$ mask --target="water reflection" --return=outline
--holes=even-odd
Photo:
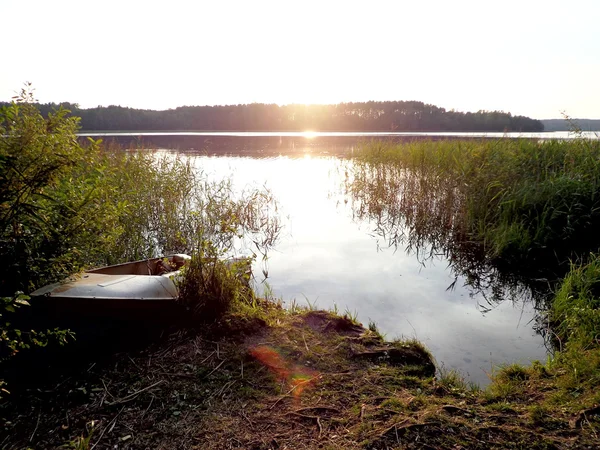
[[[486,302],[480,306],[483,313],[505,300],[531,300],[543,309],[550,291],[548,281],[540,279],[533,279],[498,266],[498,262],[491,260],[480,243],[471,240],[463,219],[467,200],[455,180],[425,169],[412,171],[394,164],[371,163],[354,159],[344,162],[343,172],[345,192],[351,200],[351,206],[354,220],[374,224],[373,232],[380,247],[399,249],[412,254],[424,265],[429,261],[439,258],[446,260],[454,278],[447,289],[454,289],[459,281],[463,280],[473,293],[480,295]]]
[[[534,331],[532,322],[536,315],[532,303],[523,300],[523,292],[517,290],[510,296],[514,301],[497,303],[490,300],[502,283],[476,285],[467,272],[454,269],[463,263],[475,273],[477,263],[459,255],[443,251],[446,237],[440,235],[431,242],[412,233],[409,223],[389,209],[395,196],[391,188],[382,201],[369,207],[369,197],[353,192],[348,184],[351,174],[358,175],[350,161],[323,155],[328,149],[324,146],[300,155],[264,158],[185,154],[197,167],[216,179],[229,175],[239,189],[260,185],[270,188],[278,200],[282,220],[287,226],[277,247],[268,257],[269,283],[276,295],[289,302],[295,299],[302,304],[307,299],[318,307],[356,312],[363,323],[373,320],[388,337],[411,336],[422,340],[444,366],[458,369],[480,384],[487,384],[492,364],[517,361],[526,363],[534,359],[544,359],[546,354],[541,336]],[[441,215],[438,220],[452,230],[452,218]],[[262,273],[260,264],[254,272]],[[434,209],[437,203],[431,200]]]

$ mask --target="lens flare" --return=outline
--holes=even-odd
[[[294,398],[298,399],[304,390],[315,383],[320,376],[318,372],[312,369],[296,364],[287,360],[279,351],[272,347],[268,346],[258,346],[250,349],[250,354],[263,364],[279,378],[286,381]]]

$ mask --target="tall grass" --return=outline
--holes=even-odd
[[[591,255],[588,264],[574,264],[562,283],[560,288],[557,292],[549,314],[550,322],[560,347],[568,345],[586,348],[598,347],[600,343],[600,255]]]
[[[211,242],[204,242],[198,246],[191,260],[184,269],[183,278],[180,283],[180,293],[178,302],[189,310],[194,321],[211,322],[221,319],[226,313],[233,311],[240,306],[253,306],[255,298],[253,291],[250,286],[251,266],[251,259],[245,258],[224,260]]]
[[[472,252],[479,246],[487,258],[502,263],[519,262],[528,267],[566,264],[569,258],[596,249],[600,241],[595,229],[600,223],[600,142],[580,139],[572,141],[543,141],[502,139],[470,141],[420,141],[398,145],[371,142],[360,149],[349,172],[348,190],[355,202],[355,211],[358,216],[374,218],[390,244],[405,243],[414,247],[428,247],[433,251],[459,246]]]
[[[232,252],[235,245],[248,247],[254,252],[264,254],[275,244],[282,229],[279,217],[276,213],[277,203],[272,193],[266,189],[256,189],[235,193],[230,178],[210,182],[204,173],[191,165],[189,161],[176,156],[159,155],[142,151],[132,152],[110,149],[103,152],[105,163],[115,175],[110,179],[111,189],[111,201],[106,203],[117,211],[114,215],[114,227],[118,231],[99,255],[105,264],[155,256],[167,253],[193,253],[203,241],[208,241],[219,251],[225,253]]]

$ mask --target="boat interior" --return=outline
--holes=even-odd
[[[187,255],[176,254],[171,256],[137,261],[90,270],[86,273],[93,273],[109,275],[145,275],[158,276],[177,271],[191,258]]]

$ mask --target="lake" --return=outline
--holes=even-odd
[[[266,186],[275,194],[280,206],[279,213],[285,226],[281,241],[269,255],[267,267],[257,261],[254,271],[259,292],[268,284],[276,297],[282,298],[287,305],[293,303],[355,314],[364,325],[373,320],[386,338],[409,337],[418,339],[431,350],[438,363],[447,369],[457,369],[470,380],[482,385],[487,385],[493,366],[515,362],[528,363],[533,360],[545,360],[547,353],[543,338],[536,330],[536,311],[526,289],[505,289],[499,302],[491,288],[470,288],[468,279],[454,272],[448,260],[442,255],[428,256],[427,246],[408,251],[402,246],[390,248],[374,223],[356,214],[355,201],[345,189],[345,174],[352,163],[348,157],[360,140],[374,138],[370,134],[350,135],[346,133],[313,136],[248,133],[241,135],[141,135],[137,133],[105,136],[132,146],[142,143],[160,153],[179,154],[214,180],[230,176],[237,189]],[[262,269],[268,270],[268,278],[264,280]],[[386,135],[386,140],[399,137]]]

